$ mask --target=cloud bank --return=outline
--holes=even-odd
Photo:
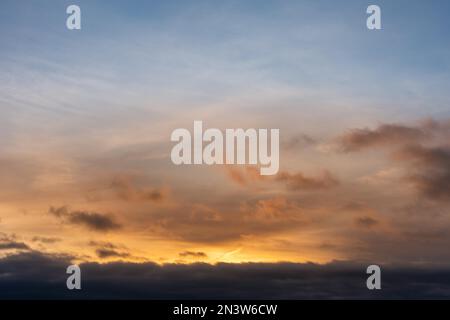
[[[104,264],[88,263],[80,265],[82,272],[82,291],[70,291],[65,288],[66,276],[65,271],[70,262],[71,257],[62,255],[47,255],[35,251],[13,255],[0,259],[0,298],[5,299],[55,298],[60,299],[249,299],[330,299],[353,298],[363,299],[434,298],[450,298],[450,269],[428,268],[387,267],[382,269],[382,291],[371,291],[366,288],[366,265],[355,262],[335,262],[324,265],[309,263],[253,263],[231,264],[222,263],[215,265],[201,263],[189,264],[172,264],[160,265],[153,263],[135,263],[117,262]]]

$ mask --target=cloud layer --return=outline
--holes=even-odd
[[[70,262],[70,257],[58,255],[46,255],[36,252],[30,252],[9,256],[0,260],[0,298],[17,299],[28,299],[32,298],[47,299],[51,298],[64,299],[339,299],[346,298],[369,299],[430,298],[448,298],[450,294],[450,269],[440,269],[388,267],[382,269],[382,291],[371,291],[366,288],[366,265],[354,262],[336,262],[324,265],[289,263],[258,263],[226,264],[222,263],[215,265],[197,263],[188,265],[174,264],[159,265],[152,263],[133,263],[117,262],[104,264],[88,263],[80,265],[82,272],[82,291],[70,291],[66,289],[66,269]]]

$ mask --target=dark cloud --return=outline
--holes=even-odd
[[[420,164],[441,168],[449,167],[450,161],[450,148],[439,147],[433,148],[427,148],[417,145],[411,145],[401,150],[397,155],[399,158],[409,160],[416,161]]]
[[[99,258],[104,259],[122,258],[126,258],[129,260],[149,261],[147,258],[135,256],[129,253],[129,249],[125,246],[120,244],[115,244],[110,242],[104,241],[88,241],[88,245],[96,248],[95,253]]]
[[[101,264],[97,263],[86,263],[80,265],[82,272],[82,291],[70,291],[66,289],[66,269],[71,263],[69,256],[48,255],[37,252],[29,252],[10,256],[0,259],[0,298],[17,299],[33,298],[46,299],[216,299],[340,299],[344,298],[371,299],[411,299],[448,298],[450,294],[450,269],[441,267],[382,267],[382,290],[372,292],[366,288],[366,264],[351,262],[335,262],[323,265],[308,263],[254,263],[209,265],[203,263],[158,265],[154,263],[136,263],[118,262]]]
[[[406,147],[396,153],[394,158],[404,161],[409,165],[410,173],[406,178],[413,183],[419,191],[427,197],[431,199],[446,201],[450,201],[450,148],[446,147],[437,147],[429,148],[417,145]]]
[[[187,251],[185,251],[178,254],[180,255],[178,256],[183,257],[200,258],[207,258],[207,254],[203,252]]]
[[[367,228],[371,228],[379,224],[378,220],[368,216],[362,216],[364,217],[359,217],[355,219],[355,221],[356,225],[362,227]]]
[[[65,206],[54,208],[56,207],[51,206],[49,209],[49,213],[50,213],[59,218],[69,216],[67,215],[71,215],[70,214],[67,207]]]
[[[29,246],[26,243],[22,242],[16,240],[16,236],[14,234],[10,235],[4,234],[5,233],[0,233],[0,251],[3,250],[31,250]]]
[[[98,247],[102,248],[115,249],[119,248],[119,246],[114,244],[110,242],[100,241],[89,241],[88,244],[89,246]]]
[[[39,242],[47,244],[50,244],[55,243],[61,241],[61,239],[60,238],[52,237],[48,237],[36,236],[32,238],[33,243],[34,242]]]
[[[354,129],[336,139],[338,150],[345,152],[359,151],[366,148],[385,145],[393,145],[414,142],[412,141],[422,140],[430,136],[429,134],[425,129],[417,127],[412,127],[395,124],[384,124],[374,129]]]
[[[24,243],[22,242],[8,241],[10,242],[0,242],[0,250],[10,250],[14,249],[21,250],[30,250],[30,247]]]
[[[80,211],[72,212],[72,213],[69,219],[70,223],[82,225],[92,230],[99,231],[107,231],[119,229],[121,228],[121,225],[115,222],[112,217],[105,215],[97,213],[92,213]]]
[[[407,173],[405,178],[409,182],[413,184],[420,193],[430,199],[442,201],[450,201],[450,148],[449,144],[450,134],[450,119],[438,121],[432,119],[428,119],[414,126],[409,126],[393,124],[384,124],[373,130],[367,129],[355,129],[337,139],[338,148],[342,151],[349,152],[377,146],[391,146],[396,147],[392,153],[394,159],[399,161]]]
[[[320,176],[316,177],[307,177],[301,172],[293,174],[286,172],[281,172],[276,176],[277,181],[284,182],[289,189],[294,190],[310,190],[325,189],[337,186],[339,182],[330,172],[325,170]]]
[[[117,250],[101,248],[96,250],[96,253],[98,257],[103,259],[106,258],[123,258],[130,257],[130,255],[129,253],[121,252],[115,251]]]
[[[61,207],[57,208],[53,207],[50,207],[49,212],[57,217],[62,219],[66,222],[71,224],[83,226],[91,230],[104,232],[116,230],[121,228],[122,226],[116,222],[112,216],[93,212],[79,211],[70,211],[65,207]]]

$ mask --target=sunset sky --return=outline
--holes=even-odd
[[[0,261],[21,255],[65,256],[78,263],[107,263],[120,260],[126,263],[187,264],[194,263],[331,263],[336,260],[411,266],[448,266],[450,262],[450,57],[448,1],[146,1],[0,1]],[[192,130],[195,119],[212,128],[280,128],[280,172],[274,176],[260,176],[258,167],[237,165],[193,166],[172,164],[170,133],[177,128]],[[376,2],[382,9],[382,30],[373,31],[366,29],[366,7]],[[68,31],[65,26],[67,5],[79,4],[82,14],[82,30]]]

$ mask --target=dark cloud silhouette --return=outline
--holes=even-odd
[[[88,244],[89,246],[98,247],[102,248],[115,249],[119,248],[119,246],[110,242],[100,241],[89,241]]]
[[[401,144],[424,139],[429,137],[429,133],[423,128],[404,126],[405,125],[391,124],[384,124],[374,129],[354,129],[336,139],[338,150],[345,152],[359,151],[366,148],[385,145],[390,145]]]
[[[325,170],[320,176],[314,177],[307,177],[301,172],[293,174],[286,172],[281,172],[277,175],[276,180],[286,183],[287,187],[292,190],[310,190],[325,189],[337,186],[339,182],[329,171]]]
[[[96,250],[96,253],[98,257],[103,259],[106,258],[125,258],[130,256],[130,254],[128,253],[123,252],[119,252],[115,250],[111,249],[110,249],[101,248]]]
[[[14,249],[21,250],[30,250],[30,247],[24,243],[22,242],[9,241],[5,242],[0,242],[0,250],[10,250]]]
[[[67,207],[62,207],[56,208],[51,206],[48,213],[52,214],[68,223],[83,226],[91,230],[104,232],[116,230],[121,228],[122,226],[116,222],[112,216],[93,212],[79,211],[69,211]]]
[[[308,263],[265,263],[221,264],[211,265],[202,263],[190,264],[172,264],[160,265],[153,263],[136,263],[118,262],[101,264],[97,263],[85,263],[80,265],[82,272],[82,291],[70,291],[66,289],[66,267],[71,264],[69,256],[57,255],[48,255],[37,252],[28,252],[0,258],[0,298],[79,299],[334,299],[347,298],[370,299],[409,299],[446,298],[450,297],[450,269],[441,267],[382,267],[382,290],[372,291],[366,288],[366,269],[368,264],[352,262],[335,262],[323,265]]]
[[[421,193],[431,199],[446,201],[450,201],[450,148],[446,147],[437,147],[429,148],[417,145],[406,147],[396,153],[394,158],[408,162],[410,169],[410,173],[407,177],[408,180],[412,182]]]
[[[148,261],[148,259],[141,257],[135,256],[129,253],[129,249],[125,246],[120,244],[115,244],[110,242],[104,241],[89,241],[87,246],[95,247],[95,253],[99,258],[103,259],[122,258],[126,258],[134,260],[144,261]]]
[[[61,241],[61,239],[56,237],[48,237],[36,236],[32,238],[33,243],[34,242],[42,242],[40,243],[50,244],[55,243]]]
[[[30,250],[30,248],[26,243],[22,242],[16,240],[16,236],[14,234],[10,235],[8,235],[4,233],[0,233],[0,251],[3,250]]]
[[[92,230],[99,231],[107,231],[119,229],[121,228],[121,225],[115,222],[112,217],[104,215],[97,213],[91,213],[87,212],[77,211],[72,213],[69,219],[70,223],[83,225]]]
[[[185,251],[178,254],[180,255],[178,256],[183,257],[201,258],[207,258],[207,254],[203,252],[187,251]]]

